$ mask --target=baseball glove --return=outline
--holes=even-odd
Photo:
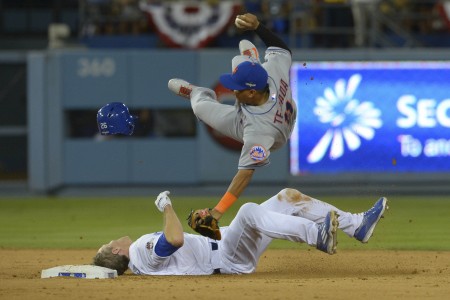
[[[219,227],[219,222],[213,216],[209,214],[202,217],[199,212],[201,210],[195,210],[197,211],[192,210],[187,219],[189,226],[195,231],[202,235],[210,238],[216,240],[221,240],[221,233]]]

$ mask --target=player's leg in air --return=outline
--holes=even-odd
[[[302,217],[317,223],[322,223],[328,212],[332,210],[336,211],[339,216],[339,228],[350,237],[352,237],[364,243],[368,242],[379,220],[383,217],[384,213],[388,208],[386,197],[382,197],[368,210],[361,213],[352,213],[343,211],[332,205],[306,195],[295,189],[286,188],[282,190],[276,195],[266,201],[261,205],[271,210],[282,213]]]
[[[190,100],[194,114],[202,121],[219,132],[238,141],[242,142],[242,127],[240,123],[240,118],[237,113],[237,109],[231,105],[223,104],[217,101],[217,96],[215,92],[208,88],[198,87],[182,79],[175,78],[168,81],[168,87],[173,93]]]

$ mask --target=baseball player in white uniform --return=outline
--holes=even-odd
[[[295,124],[297,111],[296,104],[292,98],[290,84],[290,69],[292,61],[291,51],[283,41],[258,21],[257,17],[251,14],[246,14],[236,17],[236,26],[243,30],[253,30],[267,46],[264,63],[260,63],[257,49],[253,44],[245,40],[240,43],[240,55],[232,59],[232,74],[224,74],[219,78],[222,85],[235,92],[236,105],[232,106],[219,103],[214,91],[207,88],[195,86],[182,79],[171,79],[168,84],[169,89],[176,94],[189,99],[194,113],[202,121],[221,133],[243,143],[237,172],[223,197],[211,211],[211,215],[218,220],[225,212],[239,197],[250,182],[255,169],[265,166],[269,164],[271,151],[275,151],[286,144],[291,134]]]
[[[154,203],[164,216],[164,231],[143,235],[134,242],[128,237],[120,238],[102,246],[94,258],[93,264],[117,270],[120,276],[129,268],[134,274],[143,275],[207,275],[220,273],[225,274],[241,274],[254,272],[260,257],[273,239],[280,239],[307,244],[329,254],[336,253],[337,235],[337,227],[349,236],[366,243],[372,235],[375,227],[387,208],[387,198],[381,197],[372,208],[363,213],[355,214],[343,211],[329,204],[310,197],[297,190],[286,188],[260,205],[253,203],[247,203],[242,206],[229,226],[221,228],[223,239],[218,241],[202,236],[184,233],[180,222],[172,206],[168,191],[160,193]],[[201,209],[194,212],[198,219],[209,213],[209,209]]]

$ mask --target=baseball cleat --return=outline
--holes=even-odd
[[[252,57],[260,63],[259,57],[259,53],[255,45],[249,41],[247,40],[241,40],[239,44],[239,48],[241,55],[248,56]]]
[[[177,95],[178,95],[185,98],[190,99],[190,95],[194,86],[192,85],[188,82],[184,80],[175,78],[169,80],[168,85],[169,90],[170,90]]]
[[[331,255],[336,253],[337,241],[337,229],[339,224],[338,219],[338,214],[334,211],[330,211],[327,215],[323,223],[318,224],[318,236],[316,246],[317,249],[322,251]]]
[[[367,211],[363,213],[363,219],[361,224],[356,230],[354,234],[355,238],[363,243],[367,243],[372,235],[375,228],[378,222],[383,216],[384,212],[388,209],[387,202],[387,198],[381,197],[374,205],[374,206]]]

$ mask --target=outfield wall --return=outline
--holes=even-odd
[[[238,53],[231,50],[215,50],[191,51],[167,50],[123,50],[117,51],[85,50],[55,50],[43,52],[32,52],[28,54],[28,168],[30,189],[39,192],[47,192],[61,187],[85,185],[89,186],[150,185],[178,184],[183,185],[228,184],[237,169],[238,152],[230,150],[217,143],[202,123],[196,122],[196,135],[185,137],[131,137],[109,140],[101,140],[97,137],[73,138],[69,136],[68,112],[79,110],[96,110],[108,102],[118,101],[126,103],[131,109],[172,110],[189,110],[190,106],[188,102],[170,93],[167,88],[167,81],[174,77],[180,77],[199,85],[216,88],[218,75],[230,70],[232,57]],[[253,183],[258,184],[300,184],[321,187],[359,186],[360,191],[377,185],[402,186],[415,186],[422,191],[426,186],[440,189],[450,182],[449,172],[430,172],[426,174],[402,172],[347,172],[343,171],[333,174],[309,174],[291,175],[289,146],[272,154],[270,166],[257,171]],[[310,52],[294,51],[294,60],[307,63],[317,61],[365,61],[444,60],[450,60],[449,51],[427,49],[421,50],[344,51],[316,50]],[[450,159],[443,162],[450,166]],[[302,109],[301,101],[297,106]]]

